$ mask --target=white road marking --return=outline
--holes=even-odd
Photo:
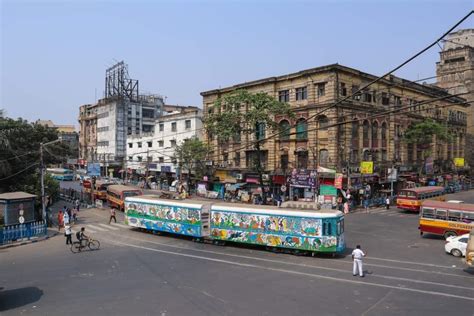
[[[110,240],[110,242],[119,245],[131,247],[156,252],[191,258],[215,262],[245,267],[256,268],[265,270],[311,277],[316,278],[355,284],[393,289],[404,291],[420,293],[461,299],[465,300],[474,301],[474,297],[469,297],[434,291],[429,291],[411,288],[400,286],[396,286],[367,282],[345,279],[315,274],[277,268],[266,267],[253,264],[243,263],[213,258],[170,251],[156,249],[147,247],[119,242]]]
[[[277,263],[289,265],[293,265],[312,268],[331,269],[325,267],[302,264],[296,263],[292,263],[278,260],[259,258],[248,256],[232,254],[215,251],[205,250],[167,244],[154,241],[146,240],[127,236],[126,238],[128,239],[159,245],[178,249],[195,251],[196,252],[208,253],[232,257],[237,257]],[[400,267],[390,266],[376,264],[364,263],[364,265],[385,268],[407,271],[423,273],[432,274],[436,274],[454,277],[466,278],[466,275],[461,275],[436,271],[433,271],[416,269]],[[339,263],[351,264],[352,266],[352,261],[327,259],[327,260],[332,261]],[[451,270],[453,268],[449,267]]]
[[[96,225],[87,224],[88,227],[92,227],[94,231],[95,230],[101,231],[103,232],[108,231],[108,230],[101,227],[95,226]]]
[[[444,268],[448,269],[452,269],[452,267],[451,266],[435,265],[437,264],[424,263],[408,261],[399,260],[382,258],[374,257],[369,257],[371,258],[367,258],[367,260],[375,260],[391,262],[402,263],[406,264],[419,265],[433,267]]]
[[[104,224],[99,224],[99,225],[107,228],[108,229],[115,230],[119,230],[119,229],[110,225]]]
[[[132,226],[124,225],[126,224],[116,223],[111,223],[112,226],[115,226],[123,228],[130,229],[131,227]]]
[[[96,231],[92,230],[87,227],[86,232],[89,233],[96,233]],[[72,230],[72,232],[74,235],[77,231],[76,230]]]

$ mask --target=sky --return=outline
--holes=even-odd
[[[282,75],[318,66],[337,63],[379,76],[393,68],[432,42],[473,9],[474,0],[418,1],[366,1],[362,0],[342,1],[226,1],[222,0],[208,1],[132,1],[44,1],[0,0],[1,20],[1,49],[0,108],[5,109],[9,117],[21,117],[28,120],[49,119],[58,124],[78,124],[79,105],[93,103],[104,95],[105,69],[123,59],[128,65],[130,77],[139,80],[140,91],[165,95],[167,104],[203,106],[200,92],[272,76]],[[412,80],[433,76],[440,49],[436,46],[397,72],[398,76]],[[474,28],[474,20],[472,16],[459,28]]]

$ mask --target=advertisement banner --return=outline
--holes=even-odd
[[[337,188],[335,186],[327,185],[321,185],[320,188],[320,195],[326,195],[333,196],[337,196]]]
[[[364,174],[372,174],[373,172],[373,162],[371,161],[362,161],[360,164],[361,173]]]
[[[316,179],[317,175],[316,171],[312,170],[302,169],[293,169],[290,180],[291,184],[301,186],[314,187],[316,183]]]
[[[344,175],[340,173],[336,173],[335,180],[335,187],[339,189],[342,189],[343,176]]]
[[[465,164],[464,158],[454,158],[454,163],[456,167],[464,167],[464,163]]]

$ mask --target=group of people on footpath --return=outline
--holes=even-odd
[[[64,235],[66,238],[66,245],[72,244],[72,223],[76,224],[77,222],[78,213],[80,209],[80,204],[79,200],[76,200],[73,210],[65,205],[61,211],[60,209],[57,216],[58,222],[58,231],[60,232],[63,227],[65,231]]]

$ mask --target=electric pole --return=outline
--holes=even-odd
[[[41,191],[41,195],[42,215],[43,219],[47,225],[47,217],[45,200],[45,196],[44,175],[44,167],[43,150],[45,146],[53,144],[61,141],[63,139],[56,139],[56,140],[45,143],[40,143],[40,171]]]

